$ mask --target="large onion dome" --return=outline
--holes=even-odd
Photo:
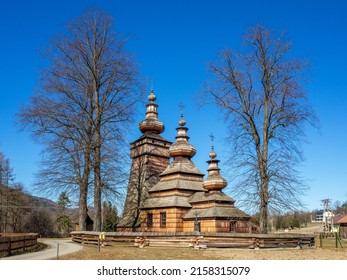
[[[158,120],[158,113],[157,111],[158,105],[155,103],[156,97],[153,90],[151,90],[150,94],[148,97],[149,102],[146,106],[147,110],[146,111],[146,119],[139,123],[139,128],[142,133],[146,133],[149,132],[153,133],[158,134],[162,133],[165,129],[165,128],[162,122]]]

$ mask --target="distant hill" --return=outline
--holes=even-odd
[[[28,204],[32,209],[36,209],[43,208],[48,211],[54,214],[57,214],[59,210],[59,205],[55,202],[49,199],[41,197],[34,196],[30,194],[25,194]],[[68,208],[68,212],[72,221],[77,222],[78,220],[78,213],[79,209],[77,208]],[[93,214],[93,208],[88,208],[88,213],[91,217]]]
[[[16,207],[26,209],[33,209],[44,208],[53,212],[58,211],[58,204],[49,199],[32,195],[26,192],[21,188],[12,188],[2,185],[0,187],[0,204],[2,203],[6,207]]]
[[[58,211],[58,204],[46,198],[34,196],[29,194],[25,194],[25,195],[27,198],[28,204],[33,207],[50,209],[51,211],[56,212]]]

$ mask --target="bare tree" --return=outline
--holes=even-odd
[[[40,175],[48,175],[39,180],[52,179],[56,187],[60,188],[79,189],[79,222],[81,231],[85,229],[88,194],[93,186],[94,216],[94,230],[101,230],[101,202],[103,189],[106,184],[109,189],[116,186],[116,180],[112,182],[112,177],[103,175],[109,174],[109,169],[115,170],[112,164],[122,157],[123,151],[122,147],[128,126],[133,120],[135,103],[142,98],[138,85],[136,66],[132,61],[132,57],[124,48],[125,40],[112,31],[112,18],[104,12],[97,9],[92,9],[70,23],[65,34],[53,41],[46,55],[50,62],[43,76],[43,82],[40,91],[34,95],[29,106],[23,108],[20,114],[22,125],[30,127],[36,137],[46,145],[46,151],[45,166]],[[118,177],[115,173],[113,179]]]
[[[294,210],[301,207],[300,195],[305,192],[306,186],[297,171],[297,164],[302,161],[301,143],[304,138],[305,123],[313,124],[315,119],[314,114],[308,105],[307,98],[303,85],[303,74],[307,64],[297,59],[290,57],[291,44],[284,39],[284,32],[277,37],[268,29],[262,25],[257,25],[244,37],[245,47],[245,52],[235,52],[228,49],[220,53],[219,61],[210,65],[209,69],[214,75],[214,79],[204,93],[203,101],[215,103],[224,111],[228,128],[228,140],[231,150],[230,162],[239,179],[235,190],[240,202],[246,202],[248,206],[259,211],[260,217],[260,232],[267,233],[268,214],[270,209],[277,210]]]
[[[24,219],[27,213],[27,209],[23,208],[24,205],[27,205],[28,201],[23,191],[23,186],[19,183],[15,183],[12,187],[7,189],[7,203],[6,203],[7,225],[8,227],[7,232],[11,232],[16,233],[21,231],[24,225]]]
[[[11,168],[9,159],[2,153],[0,151],[0,232],[4,232],[4,233],[8,231],[10,226],[9,218],[11,214],[10,212],[12,208],[12,191],[11,186],[15,185],[14,184],[14,180],[13,169]]]
[[[146,158],[142,158],[134,163],[136,171],[138,172],[134,172],[133,177],[131,182],[135,187],[134,189],[136,193],[134,197],[134,204],[132,205],[133,209],[129,209],[128,208],[129,212],[133,212],[134,216],[133,217],[133,221],[131,225],[132,228],[138,226],[140,216],[140,212],[141,208],[148,197],[149,196],[148,191],[150,185],[153,181],[158,181],[158,175],[148,163]],[[150,167],[146,168],[147,164]]]
[[[48,209],[42,208],[38,207],[40,208],[36,208],[29,212],[26,218],[26,222],[25,229],[26,232],[34,232],[39,234],[40,236],[45,237],[51,237],[56,236],[56,232],[54,230],[54,214],[50,211]]]

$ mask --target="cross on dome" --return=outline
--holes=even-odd
[[[181,117],[183,117],[183,111],[185,107],[183,103],[181,102],[178,106],[180,110]]]

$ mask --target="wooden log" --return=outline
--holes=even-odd
[[[288,234],[283,235],[279,234],[271,234],[267,235],[246,233],[242,234],[230,233],[201,233],[198,237],[191,232],[162,232],[155,231],[151,232],[120,232],[106,233],[106,238],[109,243],[128,243],[138,247],[143,246],[179,247],[196,247],[196,245],[206,245],[207,247],[232,248],[295,248],[310,247],[314,246],[315,242],[314,236],[310,235]],[[72,239],[81,242],[96,244],[99,234],[98,232],[72,232]]]

